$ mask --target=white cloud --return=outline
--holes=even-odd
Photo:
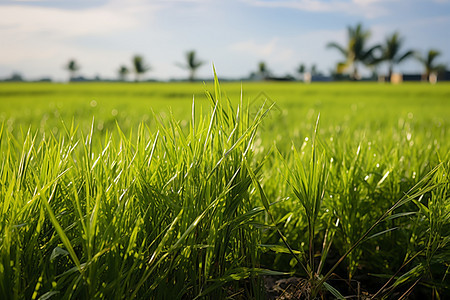
[[[153,68],[148,77],[167,79],[173,77],[185,77],[186,72],[175,66],[174,61],[182,61],[184,51],[191,49],[198,50],[200,58],[208,62],[214,61],[222,76],[237,77],[255,69],[259,60],[264,60],[276,76],[294,72],[300,62],[309,66],[316,63],[320,71],[326,72],[342,59],[337,51],[326,49],[325,44],[330,41],[346,44],[345,18],[363,20],[372,32],[371,42],[382,42],[386,34],[399,30],[405,38],[408,47],[435,47],[444,51],[449,48],[447,40],[442,37],[449,19],[444,16],[425,19],[407,17],[406,13],[400,16],[393,14],[381,20],[368,21],[367,16],[377,16],[390,13],[394,6],[389,6],[388,0],[234,0],[221,2],[213,0],[110,0],[101,6],[88,5],[83,9],[74,6],[64,9],[63,1],[49,1],[58,4],[59,8],[19,4],[10,5],[0,4],[0,39],[2,43],[0,61],[0,77],[9,76],[12,71],[23,72],[27,78],[37,78],[44,75],[59,79],[68,78],[63,66],[72,57],[82,66],[80,74],[91,77],[97,74],[111,78],[116,76],[116,71],[121,63],[130,67],[132,54],[141,53]],[[309,18],[308,23],[291,13],[284,23],[284,13],[289,10],[297,12],[300,17],[302,11],[317,12],[317,23]],[[211,76],[211,68],[205,66],[199,70],[199,77]],[[403,5],[408,0],[390,0]],[[448,61],[448,55],[441,60]],[[329,28],[320,31],[316,28]]]
[[[345,14],[363,16],[367,18],[375,18],[389,14],[391,12],[382,4],[388,2],[388,0],[350,0],[352,1],[338,0],[325,1],[317,0],[289,0],[285,1],[269,0],[242,0],[254,6],[289,8],[312,12],[331,12],[335,13],[339,12]],[[400,0],[392,0],[389,2],[398,1]]]
[[[21,71],[26,70],[27,75],[34,77],[42,75],[56,74],[57,78],[64,78],[62,64],[71,57],[76,58],[82,57],[84,62],[81,62],[83,69],[92,74],[98,72],[101,64],[108,65],[106,58],[117,61],[119,54],[130,56],[123,50],[111,48],[98,49],[94,43],[120,43],[118,35],[124,35],[129,32],[139,30],[145,24],[151,24],[154,13],[160,9],[160,5],[150,4],[141,0],[129,0],[125,6],[122,1],[114,0],[102,6],[83,9],[67,9],[37,6],[19,5],[2,5],[0,11],[0,39],[2,43],[2,56],[0,56],[0,71],[4,77],[9,70]],[[92,39],[93,43],[82,42],[83,39]]]
[[[120,30],[125,30],[139,26],[139,22],[135,16],[138,12],[143,12],[141,7],[119,7],[114,1],[109,4],[101,7],[81,10],[68,10],[55,8],[26,6],[17,5],[3,6],[0,11],[0,34],[4,34],[5,32],[29,35],[34,34],[41,34],[47,36],[71,37],[108,34]],[[144,11],[149,12],[148,5]]]

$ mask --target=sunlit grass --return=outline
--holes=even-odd
[[[0,174],[0,299],[60,299],[187,298],[264,297],[261,275],[273,276],[287,273],[305,278],[309,283],[310,295],[337,296],[354,294],[350,287],[358,281],[364,290],[373,295],[398,298],[409,293],[445,298],[448,294],[450,223],[448,118],[450,85],[435,85],[322,84],[318,85],[242,83],[212,84],[95,84],[53,85],[45,84],[1,85]],[[349,284],[334,284],[336,278],[345,278]]]

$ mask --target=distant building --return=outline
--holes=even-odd
[[[403,81],[421,81],[422,79],[422,74],[403,74]]]
[[[450,71],[446,71],[438,75],[438,81],[450,81]]]

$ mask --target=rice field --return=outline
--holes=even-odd
[[[450,85],[353,83],[220,83],[216,81],[205,83],[102,83],[58,84],[42,83],[0,83],[0,299],[275,299],[447,299],[450,295],[450,197],[449,192],[450,150]],[[290,286],[279,287],[282,282],[291,282]]]

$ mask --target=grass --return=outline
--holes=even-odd
[[[216,83],[198,84],[2,84],[0,90],[0,148],[1,152],[0,191],[0,296],[7,299],[227,298],[264,298],[263,276],[297,276],[305,279],[304,296],[331,298],[371,296],[389,298],[424,297],[442,299],[449,296],[450,236],[449,157],[448,126],[450,85],[407,84],[396,86],[368,83],[354,84],[242,83],[228,83]]]

